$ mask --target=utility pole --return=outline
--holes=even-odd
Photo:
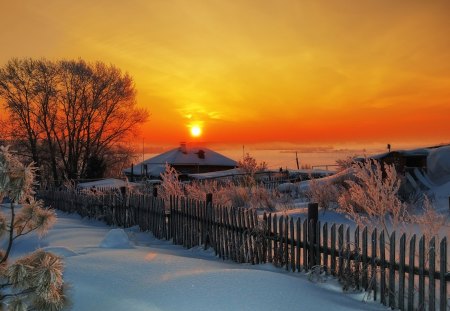
[[[297,169],[299,170],[300,169],[299,164],[298,153],[296,150],[295,154],[296,152],[296,159]]]

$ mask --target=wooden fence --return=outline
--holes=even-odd
[[[49,205],[66,212],[76,212],[83,216],[103,220],[112,225],[127,227],[138,225],[142,231],[151,231],[157,238],[171,240],[176,244],[189,248],[197,246],[212,247],[220,258],[232,260],[241,263],[271,263],[292,272],[309,272],[311,276],[322,277],[326,275],[336,276],[346,289],[363,289],[376,300],[385,305],[402,310],[436,310],[447,311],[448,305],[450,275],[448,268],[447,237],[438,241],[434,238],[401,235],[397,236],[395,232],[390,235],[376,229],[371,232],[366,228],[352,228],[344,225],[315,223],[276,214],[268,214],[258,215],[256,211],[248,209],[214,206],[210,203],[181,199],[172,199],[169,203],[148,195],[137,195],[133,194],[123,197],[113,193],[95,196],[78,193],[55,191],[42,191],[38,194]]]

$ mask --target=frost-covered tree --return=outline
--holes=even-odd
[[[248,152],[243,158],[242,160],[238,161],[238,166],[243,172],[252,176],[256,173],[259,172],[267,170],[267,164],[266,162],[262,162],[258,163],[254,157],[252,157]]]
[[[7,261],[16,240],[25,235],[35,231],[39,236],[44,235],[57,219],[54,211],[44,208],[42,201],[36,201],[33,196],[33,186],[35,175],[35,168],[31,165],[23,165],[14,154],[9,151],[8,147],[0,146],[0,203],[6,196],[12,201],[0,210],[0,237],[6,249],[0,249],[0,310],[61,310],[65,304],[63,273],[63,263],[60,257],[42,250],[38,250],[12,262]]]

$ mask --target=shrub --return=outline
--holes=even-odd
[[[165,168],[165,172],[161,173],[161,177],[162,181],[160,185],[161,192],[160,196],[163,198],[166,203],[166,207],[167,209],[171,197],[180,197],[184,196],[183,186],[179,179],[179,175],[177,171],[173,167],[166,163]]]
[[[401,201],[397,195],[400,188],[401,182],[393,165],[384,164],[383,169],[378,161],[374,160],[365,160],[364,162],[352,164],[352,168],[355,180],[345,180],[349,190],[340,195],[338,200],[339,204],[339,210],[361,227],[366,226],[370,228],[378,227],[383,229],[390,234],[388,223],[391,223],[394,229],[402,229],[399,227],[407,221],[406,208],[406,204]]]
[[[447,220],[446,216],[437,212],[434,207],[431,200],[425,195],[422,202],[422,213],[411,216],[409,220],[412,224],[417,224],[422,232],[429,238],[435,237],[439,238],[439,233],[442,228],[446,225]]]
[[[340,191],[339,192],[339,187],[329,180],[322,180],[311,179],[309,182],[309,188],[307,192],[307,196],[311,202],[318,203],[319,207],[327,211],[332,205],[337,203]]]

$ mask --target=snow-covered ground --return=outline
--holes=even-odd
[[[39,247],[63,256],[66,265],[64,279],[72,286],[69,292],[73,305],[73,310],[256,310],[342,310],[386,310],[386,308],[374,302],[363,302],[364,293],[351,294],[343,293],[336,281],[330,279],[323,283],[312,283],[304,273],[288,273],[269,264],[255,266],[224,261],[215,257],[213,253],[196,248],[188,250],[165,241],[156,240],[150,233],[141,233],[135,228],[125,230],[126,235],[121,229],[114,229],[96,221],[83,220],[78,216],[58,212],[58,222],[45,238],[39,240],[36,236],[24,237],[14,245],[14,256],[29,252]]]

